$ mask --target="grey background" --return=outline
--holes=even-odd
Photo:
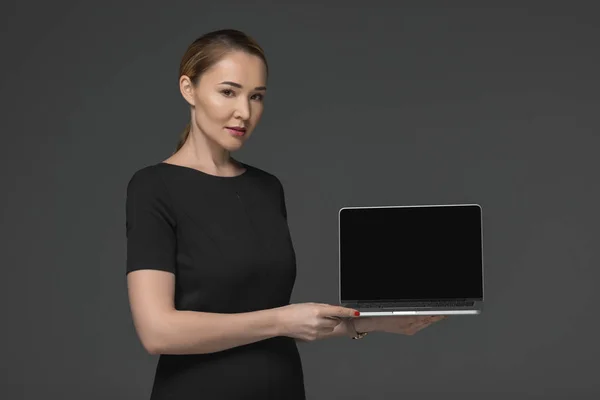
[[[136,169],[169,157],[189,116],[177,86],[177,67],[187,45],[205,31],[233,26],[255,36],[266,49],[272,71],[264,119],[238,158],[276,174],[284,182],[299,271],[293,301],[337,302],[337,209],[347,205],[423,204],[477,201],[484,207],[487,309],[480,317],[454,317],[410,337],[376,333],[363,340],[333,339],[301,346],[309,399],[424,399],[458,395],[465,399],[489,398],[498,393],[514,398],[591,398],[600,394],[597,298],[599,220],[598,159],[599,28],[595,11],[563,2],[559,8],[536,2],[509,9],[506,2],[400,2],[394,6],[381,2],[298,5],[259,2],[97,2],[3,2],[0,20],[1,75],[2,267],[2,347],[0,359],[0,397],[4,399],[148,399],[157,357],[145,354],[133,331],[126,297],[124,204],[126,183]]]

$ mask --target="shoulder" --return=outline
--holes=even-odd
[[[151,165],[136,170],[131,176],[127,185],[126,192],[126,208],[127,212],[131,217],[135,216],[139,219],[143,214],[147,218],[153,219],[158,216],[165,218],[174,224],[175,218],[175,214],[171,202],[171,197],[168,192],[159,165]]]
[[[244,164],[250,173],[255,182],[262,188],[276,196],[280,196],[284,195],[284,186],[282,181],[277,175],[272,172],[266,170],[253,165]]]
[[[158,165],[150,165],[141,168],[133,172],[129,179],[127,186],[127,191],[129,195],[146,194],[158,194],[164,189],[164,182],[159,170]]]
[[[273,185],[279,186],[282,184],[280,179],[275,174],[257,166],[244,163],[244,165],[247,169],[247,172],[251,173],[253,177],[258,180]]]

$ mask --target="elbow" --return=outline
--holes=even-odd
[[[144,349],[148,354],[153,355],[157,355],[168,354],[170,350],[167,341],[162,338],[154,337],[152,338],[147,338],[144,340],[142,340],[142,345]]]
[[[165,338],[166,335],[158,329],[149,327],[138,332],[138,337],[144,349],[148,354],[153,355],[160,355],[166,353],[168,349],[167,342]]]
[[[146,352],[150,355],[159,355],[164,353],[164,349],[156,342],[148,341],[150,340],[146,340],[141,342]]]
[[[160,344],[160,341],[151,334],[147,333],[142,335],[138,335],[141,344],[144,349],[148,354],[153,355],[161,355],[164,351],[164,346]]]
[[[154,347],[152,348],[146,347],[146,350],[148,354],[154,356],[164,354],[164,352],[159,349],[160,348]]]

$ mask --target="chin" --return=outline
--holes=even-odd
[[[226,150],[230,151],[234,151],[238,150],[244,146],[249,137],[249,133],[247,135],[241,138],[229,137],[225,140],[221,142],[221,144]]]
[[[232,143],[231,141],[227,141],[226,143],[222,143],[223,148],[228,151],[231,152],[237,151],[238,150],[242,148],[244,144],[244,141],[237,141]]]
[[[229,152],[232,153],[233,153],[241,149],[243,147],[240,145],[236,146],[225,146],[224,149]]]

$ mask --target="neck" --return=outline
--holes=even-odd
[[[200,166],[206,169],[217,172],[231,168],[233,161],[230,152],[224,149],[216,143],[207,138],[205,135],[195,132],[190,132],[189,138],[179,152],[181,157],[191,164],[196,166]]]

